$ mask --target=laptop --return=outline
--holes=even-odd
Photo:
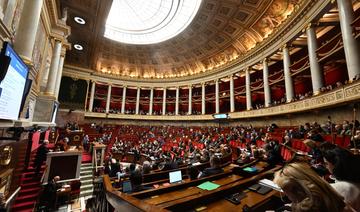
[[[125,193],[131,193],[132,191],[132,186],[131,181],[123,181],[122,184],[122,192]]]
[[[169,174],[170,184],[175,183],[183,182],[182,181],[182,174],[180,170],[179,171],[169,172]]]

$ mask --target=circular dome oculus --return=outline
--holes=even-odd
[[[169,39],[181,33],[192,21],[196,15],[201,5],[201,0],[113,0],[112,4],[106,23],[104,37],[120,42],[130,44],[152,44],[161,42]]]

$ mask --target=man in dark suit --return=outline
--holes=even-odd
[[[204,171],[200,172],[198,178],[206,177],[211,175],[220,174],[218,173],[222,173],[225,171],[220,167],[221,165],[221,160],[220,158],[216,156],[212,156],[211,160],[210,158],[210,163],[211,167],[209,168],[204,169]]]
[[[39,177],[39,172],[40,174],[41,167],[44,161],[46,160],[47,154],[49,151],[47,147],[47,146],[49,142],[48,140],[44,140],[44,141],[39,147],[36,154],[34,163],[35,167],[35,173],[34,177]]]

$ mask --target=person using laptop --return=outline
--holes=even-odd
[[[209,176],[216,174],[218,174],[224,172],[224,170],[220,167],[221,165],[221,159],[219,157],[213,156],[210,160],[210,165],[211,167],[205,169],[201,172],[199,173],[198,178],[206,177]]]

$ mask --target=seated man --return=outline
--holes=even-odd
[[[211,175],[218,174],[224,172],[222,168],[220,167],[221,165],[221,159],[218,157],[214,156],[210,159],[210,163],[211,167],[209,168],[204,169],[201,173],[200,171],[198,178],[206,177]]]
[[[43,199],[44,203],[47,207],[49,210],[54,209],[55,209],[56,206],[55,203],[57,192],[57,190],[62,186],[57,182],[61,179],[60,178],[59,176],[55,176],[53,179],[48,182],[48,183],[45,187],[43,193]]]

